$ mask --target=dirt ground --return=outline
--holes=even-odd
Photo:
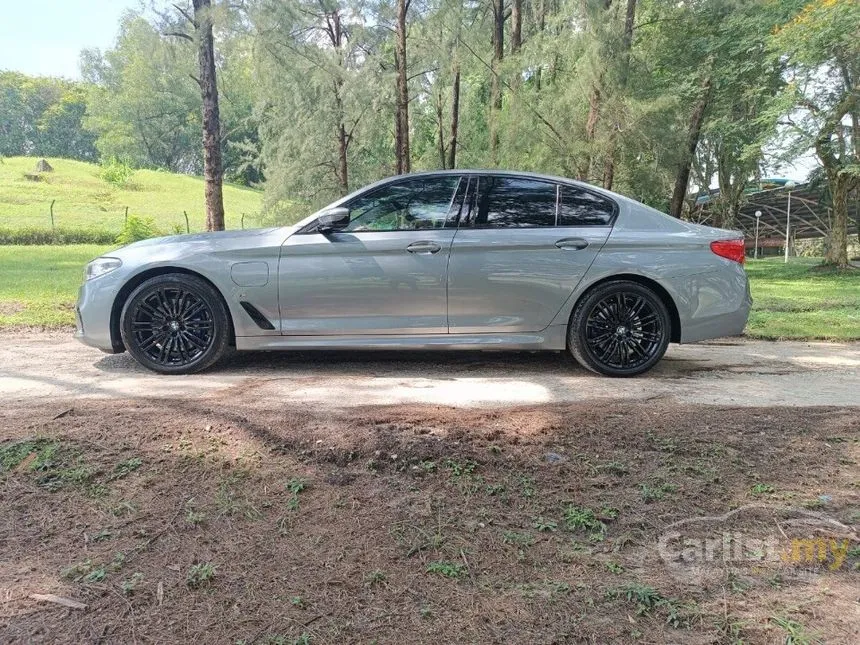
[[[857,405],[860,388],[860,343],[778,342],[732,339],[689,345],[671,345],[665,358],[645,378],[604,380],[579,367],[564,353],[461,352],[327,352],[237,353],[206,373],[188,377],[155,375],[136,364],[128,354],[107,355],[74,341],[68,333],[0,333],[0,400],[21,403],[64,397],[213,397],[231,403],[273,400],[283,404],[308,405],[314,409],[383,404],[432,404],[477,407],[521,405],[555,402],[592,402],[596,400],[646,400],[662,397],[687,403],[764,406]]]
[[[860,418],[856,398],[860,349],[855,345],[747,343],[677,348],[654,376],[621,382],[591,377],[551,355],[374,356],[350,354],[237,357],[221,370],[198,377],[162,379],[141,372],[123,356],[103,357],[55,337],[29,334],[2,344],[0,378],[0,642],[196,643],[741,643],[860,642]],[[34,597],[46,593],[78,604],[74,608]]]

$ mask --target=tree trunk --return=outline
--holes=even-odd
[[[536,19],[538,31],[542,33],[545,29],[545,13],[546,15],[545,4],[546,0],[538,0],[537,15]],[[535,71],[535,86],[537,91],[541,91],[542,77],[542,68],[540,64]]]
[[[440,85],[437,92],[436,101],[437,133],[437,147],[439,156],[440,168],[444,170],[446,167],[446,152],[444,138],[444,121],[443,108],[442,89]]]
[[[193,6],[198,48],[199,79],[202,101],[202,113],[204,177],[204,190],[206,213],[206,228],[210,231],[225,230],[225,218],[222,186],[223,174],[218,96],[214,55],[214,47],[210,0],[193,0]]]
[[[701,85],[701,96],[695,106],[689,122],[687,141],[680,160],[669,208],[669,214],[677,218],[681,218],[684,202],[687,192],[692,163],[699,140],[702,126],[711,95],[712,79],[709,73]]]
[[[833,172],[828,171],[829,182],[833,200],[833,215],[830,242],[826,251],[824,263],[841,268],[849,267],[847,248],[848,218],[848,197],[851,187],[850,178],[843,173]]]
[[[498,145],[499,141],[498,126],[498,116],[502,106],[502,96],[500,79],[501,65],[504,55],[504,0],[493,0],[493,56],[491,68],[491,94],[490,121],[489,125],[491,162],[494,166],[498,164]]]
[[[619,97],[625,97],[630,63],[630,54],[632,46],[634,22],[635,20],[636,0],[627,0],[624,29],[622,40],[622,53],[621,70],[619,84]],[[611,190],[614,182],[615,164],[615,157],[617,149],[617,138],[620,125],[616,122],[611,130],[604,164],[603,185],[607,190]]]
[[[848,202],[849,194],[860,182],[846,172],[845,165],[859,161],[856,157],[846,151],[844,141],[834,144],[833,138],[838,137],[842,130],[842,122],[846,115],[851,115],[856,112],[860,94],[849,89],[843,99],[827,113],[815,140],[816,153],[826,171],[833,201],[833,215],[830,242],[825,255],[824,263],[841,268],[848,268],[847,236],[848,228]],[[846,77],[846,88],[854,88],[850,78]],[[852,137],[856,138],[856,132],[852,132]]]
[[[522,44],[522,0],[513,0],[511,7],[511,28],[510,43],[511,53],[515,54],[520,51]]]
[[[349,193],[348,166],[348,160],[347,156],[348,152],[349,140],[344,123],[340,122],[338,126],[338,165],[337,176],[341,194],[345,195]],[[340,106],[340,98],[338,97],[337,101]]]
[[[348,150],[351,136],[347,132],[344,120],[344,112],[342,92],[344,80],[339,74],[333,81],[333,89],[336,113],[337,117],[336,136],[338,144],[338,155],[335,173],[341,195],[349,194],[348,155]],[[339,9],[325,14],[326,22],[328,26],[327,33],[333,48],[340,54],[343,43],[344,32],[342,28]],[[338,62],[340,68],[344,67],[342,53]]]
[[[601,94],[598,80],[592,86],[589,98],[589,109],[585,129],[586,152],[578,168],[578,174],[577,178],[581,181],[588,181],[591,175],[591,168],[592,162],[591,147],[593,144],[598,117]]]
[[[409,125],[408,106],[409,99],[408,88],[406,38],[406,22],[407,12],[411,0],[397,0],[395,60],[397,77],[396,94],[396,170],[397,174],[410,173],[410,163]]]
[[[452,107],[450,137],[448,153],[448,168],[452,169],[456,167],[456,151],[458,143],[459,100],[460,90],[460,67],[458,62],[455,65],[453,86],[452,91]]]

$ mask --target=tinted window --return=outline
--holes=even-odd
[[[459,176],[435,177],[409,179],[385,186],[369,194],[358,197],[345,205],[350,209],[350,223],[344,230],[353,232],[368,231],[387,231],[431,229],[445,227],[455,190],[459,181]]]
[[[610,224],[614,210],[614,204],[609,200],[583,190],[567,186],[562,186],[560,193],[558,226],[602,226]]]
[[[487,176],[479,179],[477,206],[477,212],[473,217],[473,226],[494,228],[555,226],[557,196],[555,183],[516,178]]]

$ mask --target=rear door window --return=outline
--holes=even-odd
[[[478,189],[474,207],[471,214],[471,225],[476,228],[522,228],[551,227],[556,225],[557,197],[557,185],[551,182],[522,178],[498,176],[480,176],[478,183]]]
[[[581,226],[610,226],[615,210],[615,204],[610,200],[585,190],[569,186],[560,186],[558,226],[574,227]]]

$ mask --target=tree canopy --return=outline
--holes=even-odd
[[[845,199],[858,190],[858,80],[860,5],[852,0],[316,0],[214,0],[212,13],[221,110],[221,140],[226,178],[265,186],[267,210],[276,219],[324,202],[375,179],[398,172],[451,167],[499,167],[541,171],[578,178],[626,194],[681,218],[687,216],[697,194],[719,185],[717,225],[732,226],[748,185],[787,161],[813,149],[823,167],[834,198],[830,262],[844,264]],[[155,2],[155,11],[126,13],[113,49],[82,52],[83,83],[28,78],[7,73],[0,77],[0,154],[50,150],[78,158],[115,157],[135,165],[198,173],[202,169],[200,98],[195,78],[194,44],[172,34],[171,4]],[[78,134],[70,139],[55,136],[58,126]]]

